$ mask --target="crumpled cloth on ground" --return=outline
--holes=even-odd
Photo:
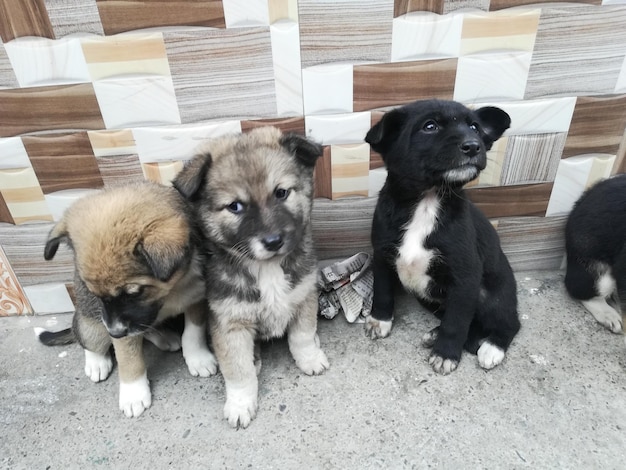
[[[318,285],[319,289],[318,308],[319,315],[331,320],[342,311],[349,323],[361,323],[370,312],[372,307],[373,291],[373,272],[371,268],[371,255],[363,251],[345,260],[340,261],[320,269],[318,276]]]

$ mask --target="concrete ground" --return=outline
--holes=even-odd
[[[522,328],[502,365],[489,372],[480,369],[474,356],[464,355],[458,370],[449,376],[437,376],[426,362],[428,351],[420,347],[418,338],[437,323],[407,295],[400,299],[391,337],[373,342],[365,337],[362,324],[349,324],[342,318],[319,321],[319,334],[332,368],[320,377],[306,377],[296,368],[283,339],[263,346],[258,418],[245,430],[232,430],[222,418],[224,388],[221,375],[203,379],[190,377],[180,353],[166,353],[147,346],[149,371],[153,392],[153,406],[137,419],[128,419],[117,409],[117,371],[106,381],[95,385],[83,374],[83,354],[78,345],[50,348],[36,342],[33,326],[60,328],[70,323],[70,315],[0,319],[0,430],[0,467],[9,469],[174,468],[335,469],[402,468],[487,469],[626,468],[626,348],[623,337],[608,332],[564,292],[561,272],[517,273]]]

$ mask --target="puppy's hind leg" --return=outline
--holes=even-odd
[[[190,373],[194,376],[208,377],[217,373],[217,361],[214,355],[208,348],[206,334],[206,323],[208,316],[206,302],[202,301],[187,308],[185,315],[185,326],[182,338],[182,343],[183,355]]]
[[[321,374],[324,370],[329,368],[329,363],[325,354],[319,346],[319,338],[317,334],[317,293],[314,289],[304,301],[288,329],[288,342],[290,351],[298,367],[307,375],[314,375]]]
[[[120,383],[119,404],[120,409],[128,417],[137,417],[141,415],[143,411],[151,406],[152,397],[143,355],[143,335],[136,336],[128,336],[120,338],[112,338],[119,369],[119,379]]]

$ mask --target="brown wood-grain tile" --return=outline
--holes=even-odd
[[[97,162],[94,156],[89,138],[86,132],[67,134],[56,134],[40,136],[25,136],[21,138],[28,154],[39,183],[44,194],[67,189],[101,189],[104,185]]]
[[[563,152],[563,158],[589,153],[603,153],[615,155],[620,145],[626,126],[626,95],[618,96],[590,97],[578,97]]]
[[[466,191],[469,197],[489,218],[520,216],[544,216],[547,208],[553,186],[552,182],[543,183],[507,186],[470,188]]]
[[[325,198],[329,199],[332,198],[332,187],[331,152],[331,146],[324,146],[322,156],[317,160],[315,168],[314,191],[314,197],[319,198]]]
[[[48,15],[44,0],[0,0],[0,37],[5,43],[19,37],[32,36],[43,37],[53,39],[56,37]]]
[[[39,87],[5,90],[0,90],[0,137],[13,136],[36,131],[75,129],[101,129],[105,127],[93,87],[91,83],[81,84]]]
[[[127,0],[98,0],[97,4],[104,32],[108,35],[145,28],[164,26],[200,26],[218,28],[225,28],[225,21],[222,0],[192,0],[184,1],[162,0],[139,1]]]
[[[408,103],[415,100],[431,98],[452,99],[453,97],[456,74],[457,59],[444,59],[355,66],[353,70],[353,108],[355,112]]]
[[[15,223],[13,216],[12,216],[10,211],[2,194],[0,192],[0,222],[8,223],[13,224]]]
[[[394,18],[404,15],[411,12],[420,11],[426,11],[439,14],[443,13],[445,0],[394,0]]]
[[[305,135],[305,122],[303,117],[292,117],[290,118],[273,118],[253,120],[242,120],[241,125],[242,131],[246,132],[254,128],[268,126],[273,126],[279,128],[284,133],[294,133],[302,135]]]

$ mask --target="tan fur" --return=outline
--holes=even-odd
[[[127,416],[139,416],[152,402],[142,351],[143,335],[148,329],[158,337],[154,327],[167,318],[189,310],[188,323],[193,331],[182,338],[183,354],[192,375],[207,376],[216,373],[216,361],[207,346],[205,336],[207,313],[200,262],[192,236],[189,207],[174,189],[153,183],[142,183],[101,191],[77,200],[66,212],[50,233],[46,247],[46,258],[51,259],[62,241],[69,243],[75,253],[77,308],[74,320],[73,332],[87,352],[85,372],[94,381],[104,380],[110,372],[109,346],[114,344],[120,379],[120,407]],[[159,346],[172,350],[180,348],[180,336],[173,345],[161,337]]]

